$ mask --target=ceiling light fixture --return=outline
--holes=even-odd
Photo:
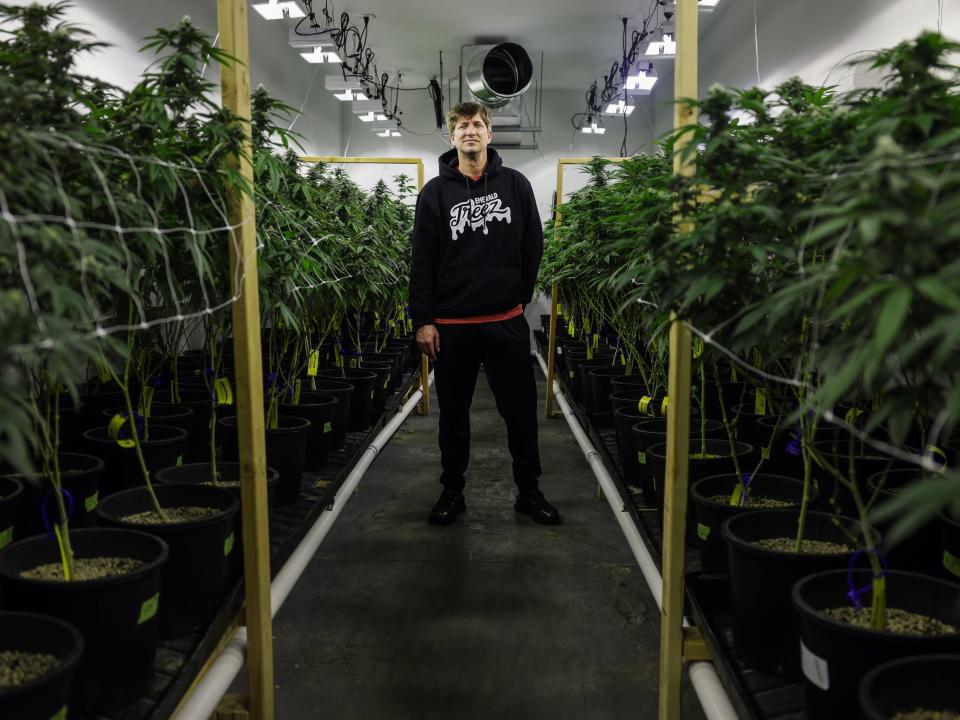
[[[651,40],[648,44],[645,54],[646,56],[665,57],[676,57],[676,42],[672,33],[664,30],[660,35],[660,40]]]
[[[627,116],[631,115],[635,108],[635,106],[632,100],[627,101],[622,98],[608,104],[602,114],[609,116]]]
[[[371,111],[367,112],[368,113],[358,115],[358,119],[362,122],[367,122],[384,121],[388,119],[386,115],[380,112]]]
[[[268,0],[267,2],[255,3],[251,4],[252,8],[258,12],[265,20],[279,20],[287,18],[300,18],[305,17],[305,13],[294,0]]]
[[[717,6],[720,0],[698,0],[698,8],[705,11],[712,12]]]
[[[600,126],[594,121],[592,116],[589,116],[588,120],[589,122],[589,126],[585,125],[581,127],[581,132],[585,134],[593,134],[602,135],[605,133],[606,129]]]
[[[385,138],[390,137],[401,137],[402,135],[398,130],[386,128],[381,131],[374,131],[378,138],[379,137]]]
[[[321,46],[316,46],[312,52],[304,53],[300,53],[301,57],[307,62],[312,64],[327,63],[341,64],[342,60],[336,52],[323,50]]]
[[[368,99],[364,93],[357,90],[346,89],[341,92],[334,92],[332,96],[341,101],[349,101],[364,100]]]
[[[334,47],[334,43],[330,37],[328,31],[324,31],[318,26],[313,26],[309,29],[313,32],[306,34],[302,34],[298,32],[296,28],[290,28],[288,35],[288,44],[293,48],[310,48],[317,47],[330,48]]]
[[[626,94],[630,96],[639,95],[650,95],[657,81],[657,77],[656,70],[651,62],[646,69],[638,69],[636,73],[628,75],[626,81],[624,88]]]

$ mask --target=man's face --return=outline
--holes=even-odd
[[[479,113],[470,118],[459,119],[454,128],[451,138],[452,145],[462,154],[470,156],[478,156],[485,150],[492,139],[492,133],[486,126]]]

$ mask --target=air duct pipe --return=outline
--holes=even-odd
[[[470,47],[471,54],[465,65],[465,78],[469,90],[480,103],[491,108],[499,108],[523,94],[529,88],[533,74],[533,66],[528,54],[520,45],[508,42],[492,45],[478,45]]]

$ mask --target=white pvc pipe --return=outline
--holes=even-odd
[[[571,430],[596,477],[640,568],[649,588],[662,614],[662,578],[644,541],[628,512],[619,502],[620,495],[598,452],[593,446],[570,407],[556,379],[552,391]],[[709,720],[740,720],[711,662],[692,662],[688,667],[694,689]],[[548,372],[544,358],[537,352],[536,357],[544,374]],[[683,626],[690,626],[686,617],[682,619]]]
[[[422,390],[417,390],[366,449],[334,497],[331,509],[322,513],[271,583],[271,615],[275,616],[302,574],[353,493],[366,471],[386,444],[416,406],[422,396]],[[204,676],[195,686],[187,699],[173,716],[174,720],[208,720],[244,665],[247,639],[247,627],[239,627],[224,650],[212,664]],[[433,384],[433,372],[429,377],[429,384]]]

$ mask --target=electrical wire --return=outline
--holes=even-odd
[[[759,58],[758,27],[758,13],[757,8],[758,4],[758,0],[754,0],[754,29],[755,51],[755,59],[757,83],[758,88],[761,84]]]

